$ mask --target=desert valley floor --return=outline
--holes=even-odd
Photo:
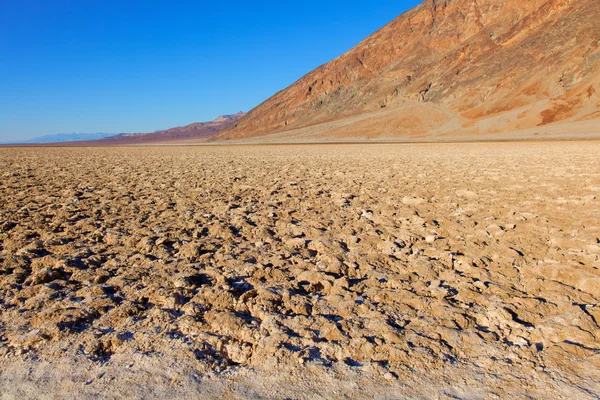
[[[0,398],[129,398],[209,396],[215,398],[477,398],[514,397],[587,399],[600,397],[600,141],[453,144],[224,146],[125,148],[0,148]]]

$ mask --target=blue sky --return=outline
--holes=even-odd
[[[0,0],[0,142],[24,139],[47,134],[69,132],[147,132],[214,118],[222,114],[247,111],[318,66],[341,54],[406,10],[421,2],[416,0],[367,2],[363,1],[263,1],[259,3],[235,1],[209,2],[205,1],[51,0]]]

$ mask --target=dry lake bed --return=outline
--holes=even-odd
[[[0,398],[115,398],[182,397],[303,399],[316,398],[599,398],[600,387],[600,142],[592,141],[455,144],[223,146],[128,148],[0,148]]]

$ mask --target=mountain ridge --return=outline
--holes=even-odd
[[[236,123],[239,119],[245,115],[244,111],[233,114],[224,114],[211,121],[193,123],[188,125],[147,133],[132,133],[112,134],[106,137],[98,139],[63,142],[27,143],[6,143],[7,146],[17,146],[21,145],[32,146],[65,146],[69,147],[94,146],[118,146],[173,143],[186,143],[186,141],[200,142],[205,141],[224,129]]]
[[[351,131],[345,136],[344,132],[326,129],[313,129],[310,137],[395,137],[402,138],[477,135],[529,129],[558,122],[590,120],[600,117],[600,23],[600,3],[595,0],[534,0],[519,3],[496,0],[429,0],[406,12],[362,41],[349,51],[312,71],[287,88],[282,90],[252,110],[236,124],[215,136],[211,140],[240,140],[313,127],[360,115],[375,114],[366,125],[369,133]],[[391,110],[397,115],[393,118],[380,117],[377,112]]]
[[[100,132],[96,133],[60,133],[44,135],[20,141],[14,141],[2,143],[5,144],[35,144],[58,143],[62,143],[86,140],[97,140],[116,135],[118,135],[114,133],[102,133]]]
[[[240,111],[234,114],[224,114],[211,121],[193,123],[188,125],[171,128],[169,129],[156,131],[151,133],[133,134],[122,134],[98,140],[99,144],[106,145],[157,143],[176,141],[195,140],[205,140],[235,123],[246,114]]]

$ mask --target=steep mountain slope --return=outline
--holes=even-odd
[[[157,143],[174,142],[190,140],[204,140],[233,125],[246,114],[242,112],[230,115],[223,115],[214,120],[209,122],[195,123],[189,125],[151,133],[141,134],[122,134],[95,141],[97,145],[123,145],[136,144]]]
[[[513,131],[547,126],[559,122],[579,122],[600,119],[600,0],[426,0],[423,4],[405,13],[343,55],[320,67],[254,109],[232,127],[215,136],[216,140],[249,138],[274,133],[292,132],[315,137],[438,137]],[[354,121],[360,119],[359,130]]]

